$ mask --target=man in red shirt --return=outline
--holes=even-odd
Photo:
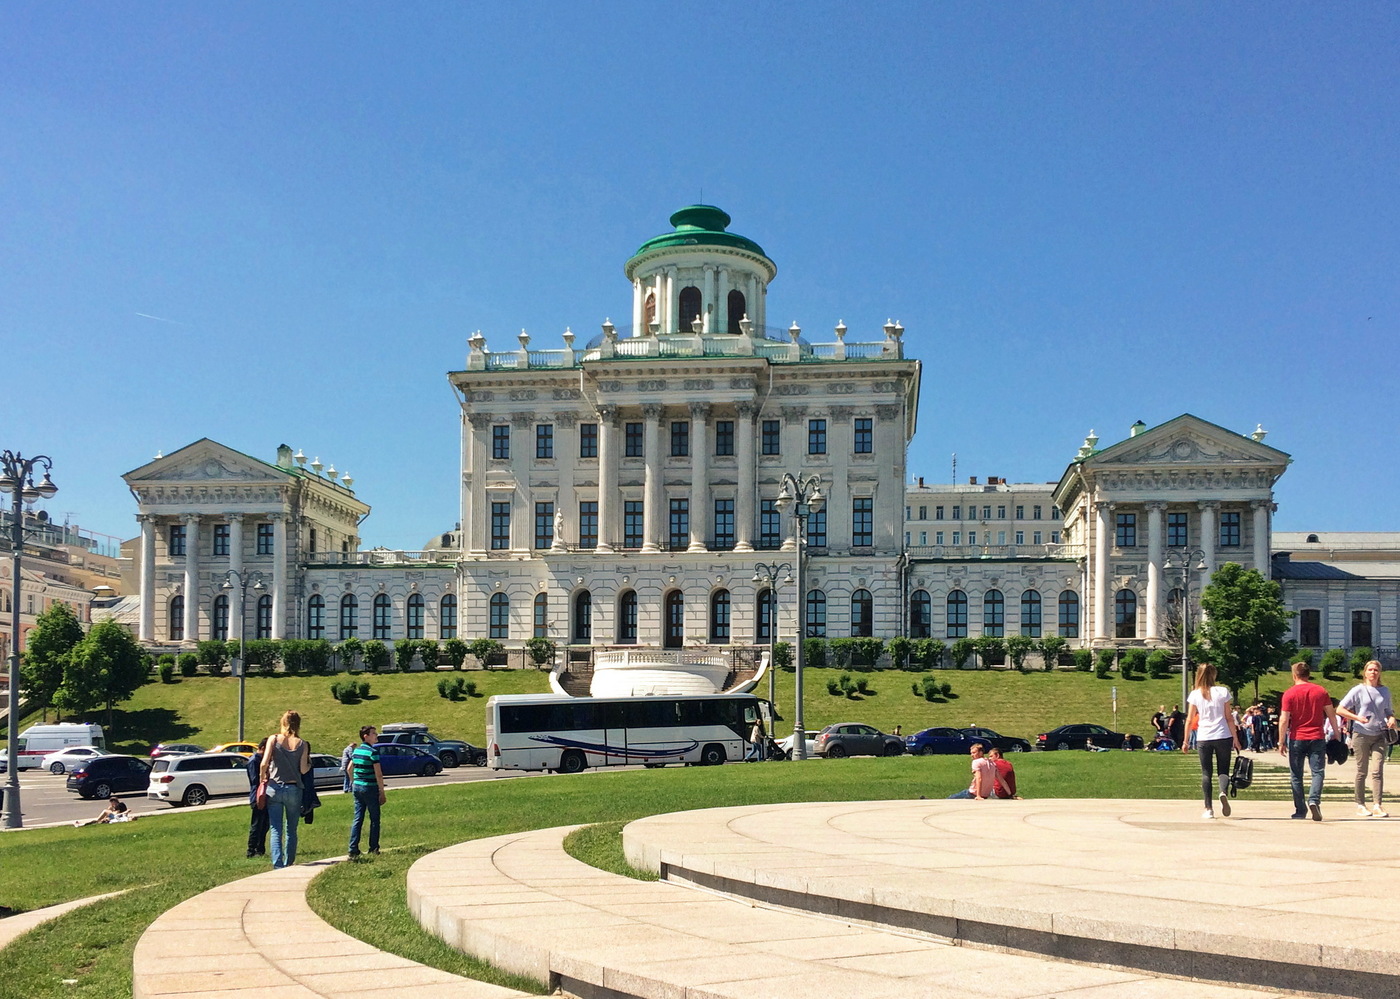
[[[1019,797],[1016,792],[1016,778],[1013,765],[1003,757],[1002,751],[996,747],[992,747],[988,752],[989,757],[996,769],[1000,780],[995,789],[995,797],[999,799],[1011,799]]]
[[[1306,663],[1298,662],[1292,665],[1293,685],[1281,696],[1279,725],[1280,739],[1279,752],[1288,757],[1294,806],[1293,819],[1303,819],[1309,816],[1315,821],[1321,821],[1320,800],[1324,776],[1326,740],[1323,725],[1324,717],[1332,723],[1332,731],[1338,731],[1336,716],[1327,689],[1310,681],[1310,668]],[[1303,762],[1306,757],[1310,772],[1310,787],[1305,806],[1302,783]]]

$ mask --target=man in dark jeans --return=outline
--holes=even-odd
[[[251,811],[247,850],[247,858],[266,855],[266,841],[269,829],[269,816],[265,807],[260,808],[256,800],[256,795],[263,752],[266,744],[266,736],[259,742],[258,750],[252,757],[246,767],[250,786],[249,800]]]
[[[377,741],[377,730],[373,725],[360,728],[360,743],[351,754],[348,769],[354,801],[354,811],[348,846],[348,857],[353,860],[360,858],[359,842],[365,815],[368,811],[370,823],[368,848],[370,854],[378,854],[380,845],[380,810],[386,799],[384,782],[379,755],[373,744]]]
[[[1281,696],[1279,721],[1280,753],[1288,757],[1294,810],[1291,818],[1321,821],[1320,802],[1324,778],[1326,740],[1323,725],[1324,716],[1331,723],[1333,732],[1340,731],[1330,696],[1324,688],[1310,681],[1310,667],[1306,662],[1292,664],[1293,685]],[[1310,786],[1305,802],[1302,779],[1303,762],[1306,758],[1310,772]]]

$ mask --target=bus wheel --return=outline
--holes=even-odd
[[[558,772],[568,774],[574,774],[582,772],[586,767],[586,761],[584,755],[576,750],[571,750],[561,755]]]
[[[701,764],[706,766],[713,765],[719,765],[725,763],[727,759],[727,755],[723,746],[716,744],[707,744],[703,750],[701,756]]]

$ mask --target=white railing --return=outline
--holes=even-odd
[[[944,559],[967,560],[983,558],[990,560],[1058,558],[1056,559],[1072,559],[1084,557],[1084,546],[1063,544],[1014,544],[1008,545],[914,545],[906,549],[911,559]]]

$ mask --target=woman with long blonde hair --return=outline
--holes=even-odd
[[[308,745],[299,736],[300,714],[289,709],[281,717],[279,732],[267,739],[260,770],[260,780],[266,783],[267,808],[273,866],[280,869],[294,863],[297,843],[297,829],[302,803],[302,775],[310,770]]]
[[[1196,747],[1202,772],[1201,783],[1205,808],[1201,818],[1214,820],[1212,768],[1214,762],[1220,781],[1219,801],[1222,815],[1228,817],[1231,810],[1228,792],[1228,782],[1231,760],[1231,748],[1238,752],[1241,748],[1231,704],[1231,694],[1227,687],[1216,685],[1217,671],[1214,665],[1202,662],[1197,668],[1194,688],[1188,698],[1187,731],[1191,730],[1194,724],[1196,732]],[[1189,752],[1184,745],[1181,752]]]

